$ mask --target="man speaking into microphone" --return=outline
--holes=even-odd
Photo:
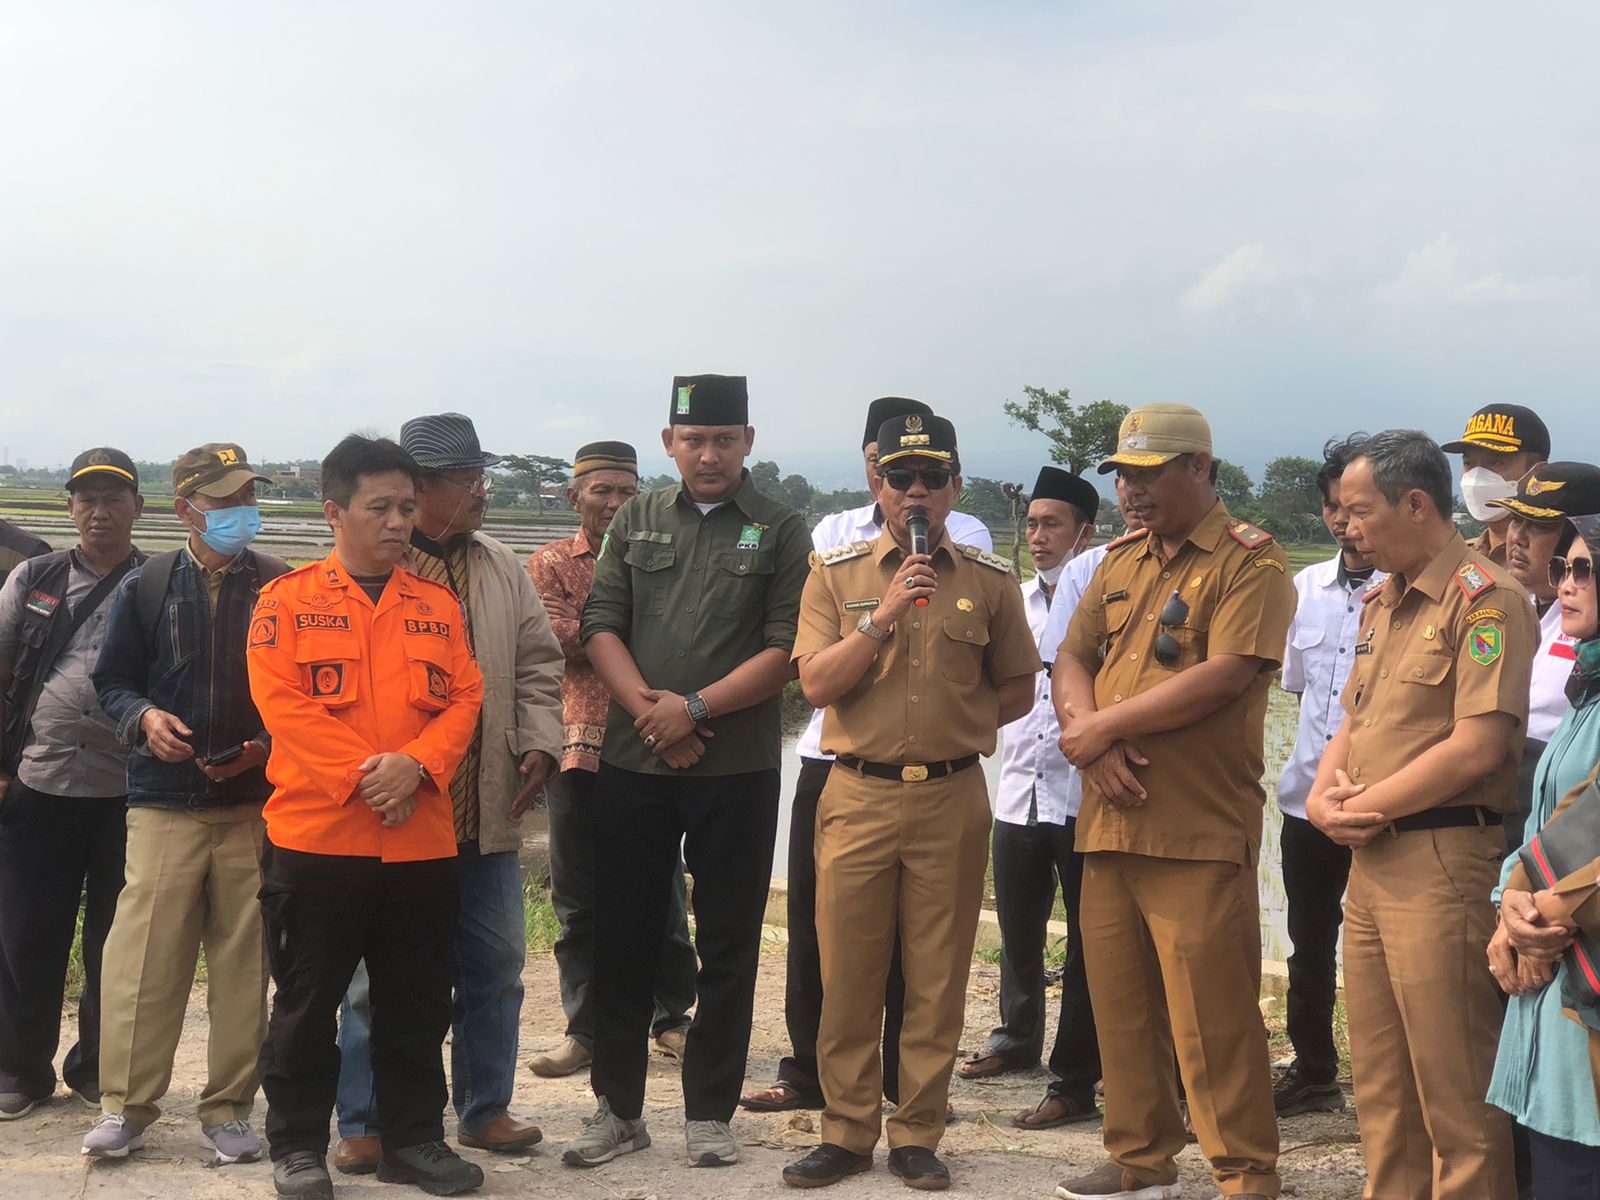
[[[869,1169],[882,1124],[879,1048],[885,981],[898,931],[905,979],[905,1012],[900,1038],[899,1105],[888,1121],[889,1169],[912,1187],[930,1190],[948,1187],[948,1171],[934,1154],[943,1133],[950,1078],[963,1026],[965,994],[987,862],[990,810],[979,755],[994,753],[997,728],[1027,713],[1039,660],[1010,562],[987,551],[951,542],[944,527],[962,488],[955,428],[940,416],[912,414],[886,421],[878,433],[882,533],[816,556],[803,595],[794,655],[804,693],[824,714],[822,750],[837,756],[819,802],[816,822],[817,922],[824,989],[817,1061],[825,1103],[821,1146],[783,1171],[786,1184],[819,1187]]]

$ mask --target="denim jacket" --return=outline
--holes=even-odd
[[[193,809],[264,803],[272,790],[261,766],[219,783],[208,778],[192,759],[166,764],[151,752],[142,728],[142,717],[151,706],[171,713],[190,729],[195,756],[209,756],[253,739],[271,747],[250,694],[246,662],[247,633],[259,589],[255,554],[246,550],[224,574],[214,615],[204,576],[186,550],[176,557],[153,646],[148,647],[137,617],[136,591],[141,569],[132,570],[117,590],[108,634],[92,678],[102,707],[117,724],[118,738],[133,750],[128,766],[128,805],[177,809]]]

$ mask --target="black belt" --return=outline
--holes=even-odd
[[[1395,833],[1446,828],[1474,826],[1501,826],[1504,819],[1502,814],[1476,806],[1451,806],[1422,812],[1395,819],[1390,825]]]
[[[892,764],[871,762],[845,755],[836,756],[836,763],[862,775],[903,782],[918,782],[946,777],[975,765],[981,757],[975,753],[956,760],[919,764]]]

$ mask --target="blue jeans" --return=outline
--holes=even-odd
[[[476,843],[462,843],[457,860],[461,906],[452,947],[452,1029],[451,1094],[461,1131],[474,1132],[507,1112],[515,1080],[526,946],[522,876],[516,851],[480,855]],[[378,1128],[369,1049],[370,1009],[367,974],[364,963],[355,975],[340,1011],[339,1043],[341,1062],[337,1098],[338,1129],[341,1137],[377,1136]]]

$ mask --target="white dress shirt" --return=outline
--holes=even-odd
[[[881,531],[876,503],[858,508],[828,515],[822,518],[812,532],[814,549],[819,553],[859,541],[872,541]],[[954,543],[970,545],[993,552],[992,536],[987,526],[970,514],[952,511],[945,520],[946,532]],[[821,751],[823,710],[815,710],[809,725],[799,740],[796,748],[801,757],[829,761],[834,757]]]
[[[1049,615],[1040,637],[1039,647],[1042,660],[1049,666],[1054,663],[1060,645],[1064,641],[1071,618],[1095,572],[1106,556],[1109,547],[1108,543],[1085,550],[1069,562],[1058,579],[1056,592],[1051,605]]]
[[[1277,795],[1279,807],[1285,814],[1305,819],[1307,801],[1323,752],[1345,718],[1340,697],[1353,663],[1364,593],[1378,586],[1385,577],[1377,571],[1367,580],[1351,580],[1341,570],[1342,553],[1329,560],[1303,568],[1294,579],[1298,600],[1282,662],[1281,687],[1300,696],[1299,721],[1293,752],[1279,779]]]
[[[1028,714],[1004,727],[1000,778],[994,805],[994,818],[1012,824],[1027,825],[1032,799],[1039,824],[1064,824],[1067,818],[1077,816],[1081,805],[1081,783],[1077,770],[1068,763],[1059,747],[1061,729],[1052,702],[1049,672],[1040,671],[1036,676],[1034,706]],[[1030,630],[1041,647],[1049,618],[1061,600],[1061,586],[1067,575],[1063,571],[1054,602],[1048,604],[1037,576],[1021,585]]]
[[[1552,604],[1540,620],[1541,641],[1533,666],[1530,688],[1530,702],[1526,736],[1542,742],[1549,741],[1561,719],[1570,706],[1565,691],[1576,657],[1574,648],[1576,640],[1561,632],[1559,602]]]

